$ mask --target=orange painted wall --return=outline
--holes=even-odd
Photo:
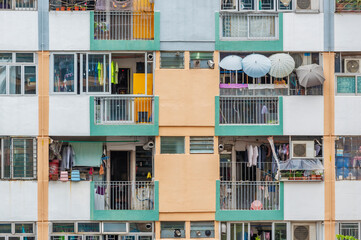
[[[214,69],[189,69],[189,52],[185,52],[184,56],[185,60],[185,69],[159,69],[160,63],[160,53],[157,51],[156,58],[155,83],[155,95],[159,95],[159,126],[210,126],[214,127],[215,121],[215,108],[214,104],[215,100],[215,96],[219,95],[219,82],[218,59],[218,52],[214,52],[214,61],[216,64]]]

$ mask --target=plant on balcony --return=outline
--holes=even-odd
[[[337,240],[359,240],[351,236],[346,236],[339,234],[336,235]]]
[[[337,12],[348,11],[360,11],[361,9],[361,0],[336,0],[336,10]]]

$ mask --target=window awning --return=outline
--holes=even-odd
[[[313,171],[318,170],[322,170],[325,168],[320,160],[316,158],[312,159],[308,159],[296,158],[298,159],[292,158],[294,159],[290,159],[284,162],[280,162],[280,170],[308,170]]]

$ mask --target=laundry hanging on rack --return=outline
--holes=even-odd
[[[73,165],[74,161],[75,154],[74,153],[73,147],[70,145],[63,147],[62,156],[61,169],[62,171],[71,169]]]

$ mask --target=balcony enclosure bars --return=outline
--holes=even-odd
[[[104,96],[94,97],[94,112],[95,116],[94,120],[96,125],[123,124],[153,124],[153,108],[154,98],[150,96],[139,95],[122,95],[120,96]]]
[[[358,0],[336,0],[336,12],[357,12],[361,11],[361,2]]]
[[[277,166],[276,162],[258,162],[256,166],[249,166],[247,162],[220,162],[220,180],[223,181],[263,181],[267,179],[273,179],[277,171]]]
[[[94,39],[97,40],[154,40],[154,12],[143,12],[121,11],[116,12],[94,12]]]
[[[66,10],[77,11],[81,10],[96,11],[108,11],[106,12],[113,11],[148,11],[153,12],[154,7],[152,6],[155,5],[148,0],[50,0],[50,4],[49,9],[52,10],[62,11]]]
[[[220,208],[223,210],[280,210],[280,186],[279,182],[268,182],[264,181],[254,182],[240,182],[220,181]]]
[[[154,206],[154,182],[138,182],[126,181],[122,182],[114,181],[109,182],[94,182],[94,209],[97,210],[153,210]]]
[[[0,3],[0,10],[18,10],[22,11],[29,10],[36,10],[37,8],[37,0],[1,0]]]
[[[249,97],[227,96],[220,96],[220,124],[229,124],[252,125],[258,124],[261,125],[279,125],[279,101],[278,97]]]

